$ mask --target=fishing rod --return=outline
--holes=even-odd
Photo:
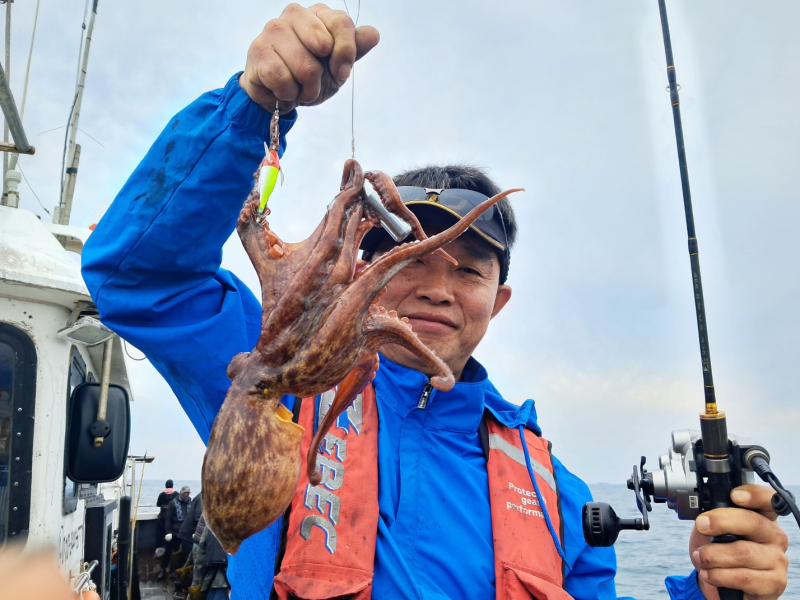
[[[658,0],[665,54],[687,230],[689,252],[704,388],[705,409],[700,415],[700,430],[685,429],[672,431],[672,447],[659,460],[659,469],[649,473],[645,468],[646,458],[642,455],[640,464],[633,467],[633,474],[626,484],[634,493],[641,518],[620,519],[608,503],[598,502],[587,503],[583,508],[583,527],[585,540],[592,546],[610,546],[615,542],[620,531],[625,529],[648,530],[651,499],[676,511],[679,519],[693,520],[704,511],[735,506],[729,495],[735,487],[755,482],[755,474],[771,485],[776,492],[772,499],[772,506],[776,513],[783,516],[793,514],[800,527],[800,512],[791,493],[784,488],[769,466],[769,452],[757,442],[727,433],[726,414],[718,409],[712,372],[706,315],[685,148],[679,94],[666,9],[665,0]],[[720,600],[741,600],[744,592],[725,588],[718,588]],[[730,533],[712,538],[712,543],[730,543],[740,539]]]

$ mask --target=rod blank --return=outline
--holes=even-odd
[[[680,109],[679,95],[666,10],[665,0],[658,0],[667,66],[667,70],[678,156],[687,229],[689,254],[692,273],[697,324],[705,392],[706,413],[713,414],[717,412],[715,391],[712,373],[705,307],[699,260],[699,253],[695,230],[682,123]]]

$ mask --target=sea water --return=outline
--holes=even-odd
[[[668,597],[663,580],[670,575],[687,575],[693,570],[688,553],[688,542],[693,522],[678,520],[676,513],[662,504],[653,504],[653,510],[649,515],[651,526],[650,531],[622,531],[615,545],[618,563],[616,582],[618,596],[630,596],[640,600],[662,600]],[[621,518],[632,518],[638,516],[634,495],[624,484],[592,484],[590,488],[595,500],[609,502]],[[789,584],[783,598],[800,600],[800,529],[791,517],[781,517],[780,524],[789,537],[790,545],[788,554],[790,560]],[[164,481],[144,479],[139,508],[139,512],[158,512],[155,502],[164,485]],[[201,490],[200,481],[174,479],[174,489],[179,490],[184,485],[189,485],[193,497]],[[800,486],[789,486],[796,497],[800,498]],[[135,505],[136,494],[132,497]]]

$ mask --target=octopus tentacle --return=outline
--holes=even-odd
[[[321,478],[321,474],[316,465],[316,456],[321,442],[340,414],[346,409],[373,378],[377,370],[379,361],[376,347],[370,344],[363,348],[353,368],[338,386],[334,399],[322,422],[318,427],[317,431],[309,447],[307,459],[307,473],[309,481],[312,485],[319,485]]]
[[[374,171],[365,173],[364,177],[371,182],[374,188],[379,195],[386,208],[410,224],[412,229],[412,234],[418,240],[424,240],[428,238],[415,214],[404,204],[391,178],[385,173],[378,171]],[[456,266],[458,265],[457,261],[441,247],[433,251],[438,254],[443,258]]]
[[[437,389],[441,391],[451,390],[455,382],[452,370],[435,353],[422,343],[413,331],[406,317],[398,318],[396,311],[389,311],[378,305],[372,305],[366,318],[365,329],[369,343],[376,343],[379,347],[387,343],[397,344],[410,351],[432,368],[437,374],[431,377],[430,382]]]
[[[320,228],[303,244],[313,244],[312,248],[303,262],[291,275],[292,293],[281,296],[267,312],[265,307],[262,331],[257,347],[267,363],[280,363],[292,357],[292,347],[287,345],[287,340],[293,339],[295,343],[303,341],[299,336],[281,335],[285,331],[287,324],[293,324],[295,329],[303,329],[305,321],[313,317],[309,309],[313,304],[324,305],[329,304],[332,296],[338,295],[342,286],[351,280],[355,269],[357,247],[352,249],[352,239],[357,233],[362,211],[361,206],[357,202],[360,191],[363,187],[363,172],[356,161],[348,160],[344,167],[343,188],[331,204]]]
[[[244,248],[259,274],[271,271],[271,269],[268,265],[267,253],[267,249],[264,245],[261,233],[261,228],[255,221],[255,217],[258,206],[258,199],[252,193],[245,203],[239,215],[237,223],[237,231],[242,242]]]

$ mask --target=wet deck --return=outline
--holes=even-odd
[[[167,587],[164,582],[159,582],[150,586],[152,584],[142,585],[140,587],[140,598],[144,600],[173,600],[173,595]]]
[[[175,589],[174,583],[169,577],[161,582],[157,579],[160,572],[161,559],[154,556],[154,552],[157,544],[155,533],[156,515],[141,515],[137,521],[136,542],[136,555],[139,597],[143,600],[172,600]],[[136,588],[134,587],[132,597],[136,599]]]
[[[162,581],[158,581],[157,577],[160,571],[160,559],[156,559],[151,551],[140,551],[137,557],[138,563],[139,585],[140,598],[151,600],[172,600],[175,586],[169,578]]]

